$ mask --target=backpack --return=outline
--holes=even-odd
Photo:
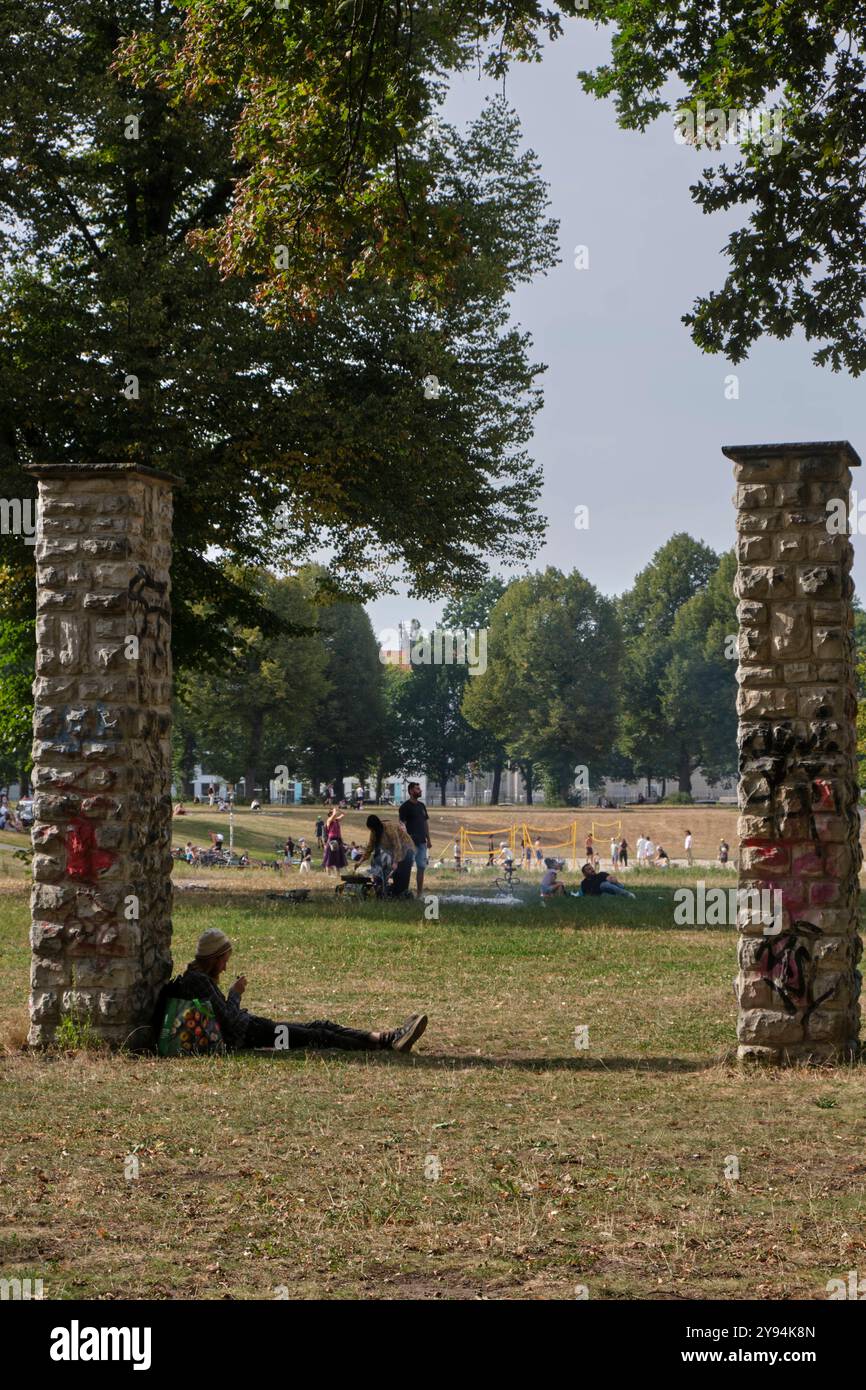
[[[158,1054],[163,1057],[204,1055],[225,1052],[222,1031],[211,1004],[197,999],[168,998],[158,1042]]]

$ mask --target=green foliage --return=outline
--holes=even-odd
[[[490,618],[487,671],[468,681],[463,707],[467,721],[497,738],[511,760],[528,770],[537,766],[563,801],[575,780],[574,766],[598,767],[604,763],[615,738],[621,639],[615,606],[576,571],[568,575],[549,567],[543,572],[512,582],[494,606]]]
[[[54,1035],[54,1045],[59,1051],[68,1053],[86,1051],[98,1051],[105,1050],[105,1045],[94,1026],[89,1011],[73,1006],[68,1012],[64,1013]]]
[[[248,799],[256,785],[265,788],[277,765],[287,766],[291,774],[303,754],[317,722],[318,704],[327,691],[325,648],[314,630],[319,614],[313,602],[314,575],[277,579],[264,569],[234,575],[235,582],[245,584],[264,613],[275,614],[282,630],[274,637],[266,626],[247,627],[203,605],[198,616],[205,629],[220,634],[228,655],[217,670],[182,673],[177,684],[181,740],[191,740],[191,761],[201,761],[207,770],[236,781],[244,776]]]
[[[665,796],[662,800],[661,804],[666,805],[690,805],[694,804],[692,795],[687,792],[677,792]]]
[[[237,576],[245,567],[294,566],[328,546],[334,554],[326,582],[341,596],[369,597],[387,587],[398,569],[420,595],[479,584],[490,556],[512,562],[534,551],[542,532],[535,510],[539,474],[526,450],[540,398],[527,337],[507,324],[510,289],[555,262],[555,226],[544,218],[546,195],[533,154],[522,150],[517,122],[502,102],[493,102],[463,136],[445,128],[437,143],[434,190],[443,226],[457,228],[462,250],[436,300],[416,297],[404,277],[373,273],[332,281],[317,311],[287,314],[278,332],[269,327],[263,269],[228,276],[204,254],[229,217],[246,245],[250,230],[234,204],[245,199],[272,269],[278,243],[293,243],[287,182],[306,212],[299,226],[317,258],[322,232],[307,204],[331,207],[337,220],[355,216],[315,159],[314,138],[345,148],[347,109],[331,78],[318,82],[315,53],[326,67],[339,57],[352,7],[260,7],[250,26],[236,5],[162,6],[124,0],[108,9],[98,0],[64,0],[47,11],[37,0],[25,0],[0,15],[0,356],[5,408],[0,435],[0,483],[6,496],[33,496],[34,485],[21,468],[32,460],[126,458],[160,465],[178,476],[173,569],[174,655],[179,668],[229,660],[219,629],[200,623],[199,604],[243,626],[279,629],[277,618]],[[32,552],[13,536],[0,540],[0,611],[16,620],[32,613]],[[412,240],[388,193],[377,203],[381,147],[349,126],[349,145],[375,165],[367,208],[384,246]],[[361,77],[366,118],[378,123],[391,98],[378,81],[401,83],[404,58],[384,17],[376,41],[383,66]],[[225,81],[170,79],[188,61],[222,61],[222,37],[242,40],[241,67]],[[268,142],[280,131],[273,158],[287,158],[296,172],[281,179],[254,169],[258,136]],[[271,58],[250,35],[255,24],[279,35],[280,65],[256,68]],[[298,116],[298,64],[319,124]],[[257,131],[251,93],[268,105],[269,118]],[[432,373],[442,383],[439,397],[426,399],[422,381]],[[356,252],[343,243],[338,251],[350,268]],[[137,397],[123,394],[131,376],[137,378]]]
[[[410,755],[406,730],[401,720],[401,713],[404,703],[403,687],[411,678],[409,672],[395,665],[383,665],[381,676],[382,720],[375,732],[375,749],[373,769],[377,797],[381,797],[383,783],[386,778],[398,773],[410,763]]]
[[[352,279],[408,284],[414,296],[441,303],[471,250],[471,238],[441,193],[439,139],[424,128],[452,73],[476,66],[503,76],[513,61],[539,60],[543,42],[560,34],[566,18],[579,17],[612,29],[610,61],[579,75],[586,91],[612,100],[623,128],[643,130],[672,112],[704,102],[710,121],[707,140],[694,142],[703,166],[691,196],[703,211],[738,215],[725,247],[730,270],[722,287],[699,299],[685,319],[699,347],[740,361],[764,334],[784,340],[800,329],[817,346],[815,361],[860,374],[866,364],[864,216],[866,176],[862,154],[866,127],[866,16],[857,0],[808,7],[786,3],[731,6],[719,0],[683,6],[680,0],[564,0],[543,7],[537,0],[483,0],[470,6],[381,3],[358,6],[332,0],[274,11],[269,0],[193,0],[186,9],[186,43],[159,47],[145,31],[125,45],[123,70],[146,87],[158,81],[179,98],[188,94],[205,107],[231,97],[240,101],[234,141],[245,171],[231,206],[205,234],[208,253],[229,273],[255,275],[274,314],[307,312]],[[780,125],[741,137],[734,156],[707,168],[717,110],[736,117],[764,111]],[[273,265],[273,246],[285,242],[291,257],[283,270]]]
[[[466,680],[465,669],[457,665],[413,664],[407,678],[398,688],[395,710],[400,727],[406,771],[424,771],[440,788],[441,805],[445,805],[447,782],[465,770],[477,741],[461,710]]]
[[[385,0],[359,5],[336,0],[276,8],[271,0],[190,0],[184,7],[184,32],[161,44],[143,19],[122,45],[119,69],[146,92],[156,88],[207,113],[240,101],[231,115],[235,153],[244,174],[216,225],[197,234],[198,242],[227,275],[254,276],[260,297],[276,317],[307,315],[341,293],[349,283],[374,281],[406,287],[413,298],[444,306],[452,297],[454,283],[478,250],[471,223],[449,195],[448,137],[425,124],[444,94],[448,73],[476,66],[483,53],[490,71],[502,71],[509,58],[536,56],[540,15],[535,0],[510,0],[507,20],[500,6],[408,5]],[[511,268],[501,261],[495,272],[501,294],[508,290]],[[529,190],[512,182],[509,197],[523,203]],[[279,244],[287,251],[279,263],[273,253]]]
[[[334,781],[342,790],[342,779],[352,774],[365,781],[381,753],[385,705],[383,695],[383,667],[379,659],[379,650],[369,617],[360,605],[344,603],[320,608],[317,613],[316,637],[323,658],[322,691],[316,702],[310,729],[297,762],[317,788],[319,783]]]
[[[661,684],[661,711],[679,748],[677,768],[679,775],[699,767],[711,781],[736,772],[736,637],[739,627],[734,586],[737,564],[734,551],[726,552],[704,588],[698,590],[678,611],[671,631],[669,663]]]
[[[681,698],[670,672],[676,657],[680,671],[689,664],[689,643],[697,642],[699,634],[695,629],[697,615],[693,612],[676,641],[673,632],[681,609],[696,593],[704,589],[719,563],[714,551],[680,532],[656,552],[651,562],[637,575],[633,588],[624,595],[619,606],[625,645],[621,700],[620,747],[644,777],[678,775],[681,791],[689,791],[691,773],[697,765],[697,754]]]
[[[621,126],[641,130],[660,115],[702,101],[710,111],[773,110],[783,123],[780,140],[758,138],[742,144],[734,157],[704,170],[691,195],[702,211],[732,213],[739,219],[725,246],[730,269],[722,288],[701,298],[685,319],[698,346],[740,362],[763,335],[785,340],[798,329],[818,345],[813,360],[858,375],[866,368],[866,272],[864,132],[866,128],[866,14],[857,0],[811,5],[784,3],[731,6],[718,0],[685,6],[678,0],[647,4],[642,0],[590,0],[588,15],[615,24],[611,61],[592,73],[580,74],[585,88],[601,97],[613,96]],[[705,147],[697,153],[708,164]]]
[[[35,657],[35,628],[32,621],[0,622],[0,783],[7,784],[17,780],[27,773],[32,765],[32,697],[31,690]]]

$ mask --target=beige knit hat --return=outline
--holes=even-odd
[[[213,958],[232,948],[230,940],[222,931],[216,928],[205,929],[199,938],[196,950],[196,958],[202,960]]]

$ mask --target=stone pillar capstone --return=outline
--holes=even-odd
[[[34,768],[35,806],[31,945],[30,1043],[50,1043],[65,1016],[114,1045],[147,1046],[155,994],[171,970],[171,730],[170,575],[173,478],[149,467],[126,462],[81,464],[33,465],[29,470],[39,481],[37,536],[37,655],[34,688]]]
[[[737,522],[739,653],[739,892],[738,1057],[775,1064],[803,1061],[837,1061],[856,1056],[858,1046],[861,942],[858,932],[859,872],[861,861],[856,741],[856,696],[850,543],[847,524],[851,472],[861,461],[847,441],[727,447],[722,452],[735,463]],[[747,890],[763,890],[763,901]]]

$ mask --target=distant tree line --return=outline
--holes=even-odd
[[[520,769],[530,798],[542,786],[548,803],[572,799],[576,768],[587,767],[592,787],[606,777],[672,780],[686,794],[698,766],[710,779],[734,773],[736,765],[736,614],[733,553],[719,554],[681,533],[660,549],[621,598],[604,597],[582,574],[549,568],[506,583],[496,578],[443,609],[443,631],[486,630],[486,661],[477,667],[426,660],[422,633],[407,666],[382,664],[376,633],[360,603],[320,603],[321,570],[311,566],[286,579],[262,569],[231,576],[279,620],[280,633],[219,616],[218,605],[200,604],[197,617],[206,628],[221,628],[216,648],[224,654],[213,669],[181,670],[176,691],[175,758],[180,783],[189,786],[196,763],[252,789],[266,788],[278,765],[315,786],[352,777],[381,789],[385,778],[406,771],[425,772],[444,802],[447,783],[467,772],[492,772],[495,804],[505,768]]]

